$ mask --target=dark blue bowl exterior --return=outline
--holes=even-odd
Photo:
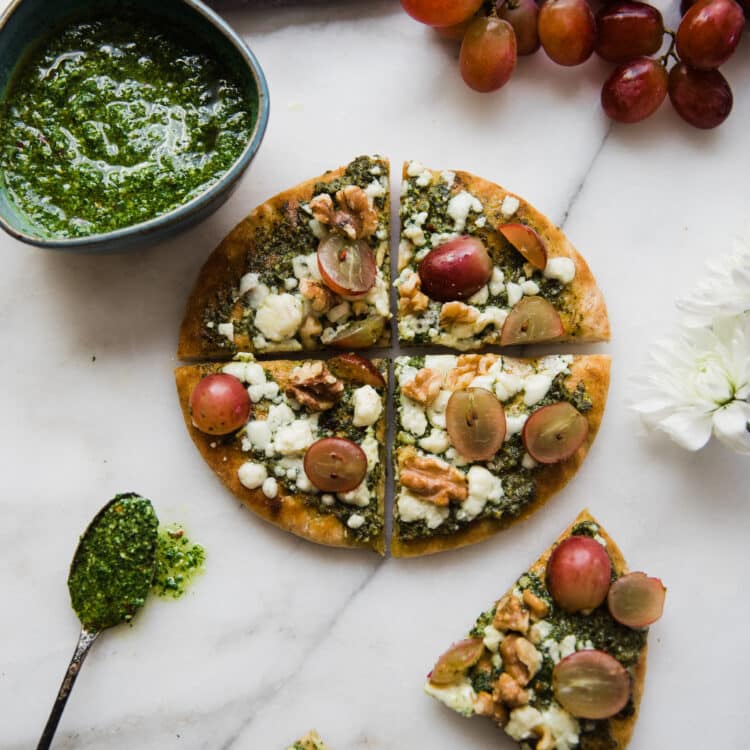
[[[0,184],[0,226],[8,233],[22,241],[39,247],[81,253],[119,252],[168,238],[200,222],[225,202],[237,186],[239,179],[252,161],[263,139],[269,115],[269,91],[262,68],[249,48],[225,21],[199,0],[161,0],[157,5],[151,0],[15,0],[0,19],[0,98],[4,94],[15,70],[29,48],[58,28],[71,16],[92,9],[100,11],[110,6],[114,12],[125,7],[140,8],[194,29],[204,43],[208,43],[222,58],[231,62],[236,72],[248,89],[258,93],[258,117],[253,133],[245,149],[222,179],[204,193],[185,204],[152,220],[104,234],[68,239],[53,239],[41,237],[9,198],[4,188]]]

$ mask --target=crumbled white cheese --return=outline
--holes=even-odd
[[[401,488],[397,501],[397,508],[400,520],[404,522],[412,522],[423,520],[429,529],[434,529],[440,526],[450,515],[450,511],[448,507],[444,506],[438,506],[430,502],[421,500],[413,495],[406,488]]]
[[[518,284],[514,282],[508,282],[506,286],[508,302],[509,307],[515,306],[521,299],[523,295],[522,287]]]
[[[532,280],[527,280],[522,282],[520,286],[524,295],[529,296],[533,296],[539,294],[540,289],[537,283]]]
[[[487,303],[489,296],[489,290],[487,285],[484,285],[474,294],[467,299],[466,302],[471,305],[483,305]]]
[[[444,687],[440,686],[436,686],[429,682],[424,687],[425,692],[440,701],[445,705],[462,715],[468,717],[474,715],[474,703],[477,697],[472,685],[468,679],[464,678],[461,682]]]
[[[533,643],[538,645],[548,638],[553,629],[553,625],[549,622],[545,620],[541,620],[531,625],[529,632],[529,640]]]
[[[455,173],[451,171],[446,170],[441,172],[441,178],[450,188],[455,180]]]
[[[454,222],[454,230],[459,233],[464,230],[469,211],[482,212],[482,203],[467,191],[463,190],[451,198],[448,203],[447,212]]]
[[[416,247],[421,247],[425,245],[426,241],[425,235],[423,229],[419,226],[412,224],[408,224],[403,230],[403,235],[409,239]]]
[[[446,426],[445,411],[449,400],[452,395],[452,391],[448,389],[441,389],[436,398],[427,408],[427,416],[431,424],[436,427],[445,428]]]
[[[534,733],[534,729],[542,723],[542,716],[539,710],[529,705],[526,705],[519,708],[513,709],[510,713],[510,719],[504,727],[507,734],[517,741],[530,737]]]
[[[376,198],[383,197],[387,192],[378,179],[374,179],[365,189],[364,191],[367,196],[371,201]]]
[[[481,513],[487,502],[499,500],[504,495],[501,480],[491,473],[484,467],[475,465],[470,468],[467,476],[468,482],[468,497],[461,505],[456,514],[459,520],[471,521]]]
[[[435,370],[445,376],[457,366],[457,357],[454,355],[425,355],[424,365],[427,368]]]
[[[422,438],[418,442],[419,447],[428,452],[435,454],[440,454],[447,450],[450,446],[450,440],[446,431],[438,428],[433,428],[427,436]]]
[[[361,515],[356,513],[349,516],[347,522],[347,526],[354,530],[361,528],[365,522],[365,518]]]
[[[607,547],[607,543],[605,539],[600,535],[598,533],[593,536],[594,540],[604,547]]]
[[[217,328],[219,334],[227,338],[230,342],[234,342],[234,326],[232,322],[225,322],[219,324]]]
[[[240,278],[239,287],[239,292],[241,296],[257,287],[259,283],[259,273],[248,272]]]
[[[462,457],[455,448],[451,447],[445,452],[445,456],[453,466],[460,467],[467,465],[468,461]]]
[[[536,468],[538,464],[528,453],[524,453],[522,460],[522,464],[523,468],[530,470]]]
[[[402,396],[401,410],[401,422],[404,429],[418,437],[424,434],[427,427],[427,418],[423,407],[406,396]]]
[[[399,244],[398,253],[398,267],[403,268],[409,264],[413,255],[413,245],[407,240],[402,239]]]
[[[243,438],[243,450],[255,449],[261,451],[265,451],[271,442],[272,436],[272,432],[271,428],[266,420],[252,420],[247,425],[245,431],[245,436],[248,442],[247,448],[245,448],[245,442]]]
[[[510,399],[516,394],[522,390],[524,384],[522,379],[518,375],[507,372],[501,372],[496,376],[495,389],[496,396],[502,401],[506,401]]]
[[[387,318],[390,318],[390,292],[381,271],[377,270],[375,283],[363,298],[368,304],[374,307],[377,314]]]
[[[270,289],[266,284],[260,283],[258,286],[251,290],[247,295],[247,304],[252,309],[258,309],[270,293]]]
[[[246,382],[246,363],[242,362],[230,362],[222,367],[222,372],[233,376],[243,382]]]
[[[485,226],[486,224],[486,217],[484,216],[480,216],[480,217],[476,219],[475,224],[477,227],[481,228]]]
[[[279,387],[277,383],[273,382],[269,382],[256,385],[250,385],[247,390],[253,403],[256,403],[264,399],[272,400],[276,399],[279,393]]]
[[[329,494],[323,494],[321,497],[321,502],[326,506],[331,506],[335,504],[335,499],[333,495]]]
[[[365,454],[367,459],[368,467],[369,472],[379,461],[379,454],[380,444],[372,435],[368,435],[362,442],[360,446]]]
[[[369,172],[373,175],[380,175],[382,171],[380,165],[376,164],[374,166],[370,168]]]
[[[525,379],[524,386],[524,403],[528,406],[532,406],[542,400],[546,395],[552,383],[552,378],[545,374],[535,374]]]
[[[266,421],[271,429],[275,430],[280,426],[292,423],[295,419],[295,414],[287,403],[282,403],[277,405],[272,405],[269,409]]]
[[[327,316],[330,321],[334,323],[338,323],[343,321],[349,317],[351,312],[351,306],[349,302],[345,300],[339,304],[334,306],[328,311]]]
[[[471,382],[469,387],[474,388],[480,388],[492,392],[495,376],[488,374],[486,375],[481,375],[474,377]]]
[[[504,640],[504,634],[491,625],[487,625],[483,631],[484,635],[483,642],[486,648],[493,653],[498,653],[500,643]]]
[[[314,236],[318,239],[322,239],[326,237],[328,233],[328,228],[322,223],[318,220],[313,218],[309,220],[308,224]]]
[[[574,653],[576,649],[576,636],[571,634],[564,637],[559,644],[559,651],[560,659],[564,659]]]
[[[296,420],[290,424],[280,427],[276,433],[274,439],[274,443],[277,451],[283,455],[292,455],[301,453],[309,448],[315,440],[310,419],[305,418]],[[315,422],[317,422],[317,414],[316,417]]]
[[[510,195],[506,195],[501,205],[501,212],[505,218],[509,218],[514,215],[520,206],[520,201],[515,197]]]
[[[355,489],[345,493],[338,493],[337,497],[343,502],[349,505],[360,507],[365,507],[370,504],[371,494],[367,486],[366,481],[362,481]]]
[[[291,291],[297,287],[298,283],[297,279],[293,277],[290,277],[284,280],[284,287],[287,291]]]
[[[398,370],[398,383],[401,388],[413,381],[418,371],[418,368],[408,365],[403,365]]]
[[[491,278],[489,282],[489,291],[492,296],[496,296],[500,294],[505,287],[504,278],[504,273],[498,266],[493,267]]]
[[[506,414],[506,441],[509,440],[512,436],[521,432],[525,423],[528,418],[528,414]]]
[[[301,301],[296,297],[288,293],[272,294],[267,297],[255,315],[254,324],[264,336],[272,341],[280,341],[293,337],[301,325],[303,317],[303,307]]]
[[[416,180],[416,184],[421,187],[426,187],[431,184],[432,180],[432,176],[429,170],[425,169],[422,173]]]
[[[276,478],[270,477],[263,482],[262,487],[262,492],[267,498],[272,499],[278,494],[278,484]]]
[[[422,173],[425,168],[420,162],[416,160],[412,160],[408,164],[406,172],[408,176],[412,177],[416,177]]]
[[[566,257],[558,257],[549,259],[543,272],[545,277],[558,280],[564,284],[568,284],[575,278],[576,272],[575,262],[571,259]]]
[[[267,480],[267,471],[264,465],[253,462],[245,462],[239,468],[237,473],[240,483],[248,489],[255,489],[261,486]]]
[[[553,739],[555,743],[556,750],[572,750],[579,746],[579,742],[580,726],[578,721],[569,713],[553,701],[548,708],[542,711],[542,724],[550,730]]]
[[[354,408],[353,419],[353,425],[358,427],[369,426],[375,423],[382,413],[383,406],[381,397],[373,387],[369,385],[365,385],[355,390],[352,395],[352,399]]]

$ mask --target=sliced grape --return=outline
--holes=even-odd
[[[377,266],[373,251],[364,240],[350,240],[338,234],[330,234],[320,242],[317,253],[319,270],[324,281],[335,293],[347,296],[358,296],[364,294],[374,286],[377,274]]]
[[[448,241],[432,249],[421,262],[418,271],[421,284],[421,291],[434,300],[443,301],[466,299],[483,287],[490,279],[492,272],[492,262],[486,248],[480,239],[468,236],[463,236]]]
[[[549,558],[546,570],[546,585],[555,602],[566,612],[575,612],[594,609],[603,603],[609,590],[611,579],[611,564],[608,554],[602,545],[594,539],[586,536],[570,536],[557,545]]]
[[[540,342],[554,339],[563,335],[564,330],[561,318],[551,303],[539,296],[529,296],[521,299],[513,308],[504,323],[500,340],[500,344],[505,346]]]
[[[386,319],[381,316],[372,316],[361,320],[354,321],[346,326],[340,331],[327,343],[332,347],[340,349],[353,349],[370,347],[376,344],[383,334]]]
[[[467,388],[453,393],[448,401],[445,414],[447,431],[453,447],[465,458],[471,461],[483,461],[491,459],[502,446],[506,433],[506,419],[503,407],[496,397],[489,391],[481,388]]]
[[[588,434],[588,421],[572,404],[563,401],[542,407],[533,412],[524,424],[522,435],[524,446],[531,457],[539,463],[552,464],[566,460],[575,454],[584,442]]]
[[[371,361],[355,353],[348,353],[335,356],[327,361],[328,369],[337,377],[354,382],[379,387],[385,387],[386,383],[384,377]]]
[[[661,13],[651,5],[635,0],[624,0],[613,4],[603,6],[597,14],[596,20],[597,36],[595,50],[599,56],[608,61],[618,63],[625,63],[639,57],[655,54],[662,46],[664,31],[664,25]]]
[[[601,101],[604,111],[611,119],[624,123],[635,123],[647,118],[657,110],[667,96],[668,76],[665,68],[659,61],[646,57],[640,57],[617,67],[602,86]]]
[[[401,0],[402,7],[414,19],[425,24],[438,27],[455,25],[465,20],[477,12],[484,0]]]
[[[351,491],[360,485],[367,473],[367,459],[363,450],[353,441],[338,437],[331,437],[318,440],[307,449],[303,463],[305,473],[314,486],[324,492],[342,493]]]
[[[516,66],[517,54],[516,38],[511,25],[507,21],[493,17],[479,17],[474,20],[468,28],[463,38],[459,59],[460,70],[465,83],[473,89],[480,92],[489,92],[501,88],[510,78]]]
[[[535,0],[497,0],[496,5],[498,16],[511,24],[515,33],[517,49],[517,54],[522,56],[532,54],[538,50],[540,46],[537,24],[538,14],[538,7]]]
[[[457,681],[467,670],[478,662],[484,651],[484,645],[482,640],[478,638],[469,638],[455,644],[439,658],[428,678],[431,683],[439,686],[444,685],[449,685]]]
[[[566,67],[580,64],[590,57],[594,49],[596,30],[595,19],[587,0],[545,0],[539,9],[538,24],[539,37],[546,54],[555,62]]]
[[[193,424],[197,429],[205,433],[219,435],[229,434],[239,429],[248,421],[251,410],[251,401],[247,391],[240,380],[232,375],[224,373],[215,373],[205,377],[196,385],[191,394],[189,403]]]
[[[742,8],[733,0],[698,0],[684,16],[678,28],[676,39],[677,52],[682,61],[691,68],[706,70],[717,68],[729,59],[738,45],[745,22]]]
[[[627,671],[615,658],[606,652],[592,649],[579,651],[568,656],[555,666],[552,677],[554,696],[563,708],[577,718],[597,720],[611,717],[619,712],[627,705],[631,692],[631,682]]]
[[[546,266],[547,262],[547,251],[545,243],[535,230],[526,225],[518,223],[509,223],[499,227],[499,230],[503,235],[528,262],[535,267],[543,271]]]
[[[730,85],[719,70],[698,71],[690,68],[683,63],[678,63],[670,70],[668,93],[674,108],[682,118],[695,127],[703,129],[710,129],[718,126],[729,116],[733,105],[733,97]]]
[[[651,577],[641,572],[635,572],[623,576],[611,585],[608,595],[608,608],[613,618],[622,624],[634,628],[642,628],[650,625],[658,620],[662,616],[666,593],[666,589],[660,579]]]

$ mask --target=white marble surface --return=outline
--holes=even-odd
[[[474,95],[459,80],[454,51],[401,13],[398,3],[376,0],[238,13],[228,16],[253,47],[267,72],[273,102],[264,146],[238,192],[214,218],[173,242],[122,257],[78,257],[38,251],[1,236],[0,295],[2,454],[0,477],[0,748],[11,750],[34,747],[77,637],[78,623],[67,602],[66,569],[80,531],[100,505],[116,492],[134,489],[153,498],[163,520],[180,520],[208,550],[207,571],[181,602],[152,601],[132,626],[109,632],[96,644],[67,707],[55,747],[122,750],[278,748],[315,725],[335,749],[514,748],[488,721],[462,719],[421,694],[422,679],[436,657],[583,506],[588,505],[619,541],[633,566],[661,576],[669,587],[666,615],[653,629],[645,698],[632,749],[747,747],[748,650],[747,535],[750,525],[750,463],[714,445],[694,456],[643,432],[627,403],[650,341],[676,321],[673,298],[696,283],[706,259],[725,250],[746,221],[750,186],[750,38],[725,70],[736,92],[735,110],[726,125],[709,134],[688,128],[667,106],[642,127],[610,126],[599,109],[599,87],[607,68],[595,59],[578,69],[555,68],[542,54],[523,61],[509,87],[493,96]],[[613,329],[612,345],[597,347],[614,357],[612,390],[602,431],[581,473],[542,513],[484,545],[430,559],[402,562],[315,547],[268,526],[240,507],[200,460],[182,425],[171,374],[182,307],[200,264],[218,241],[251,207],[277,191],[359,154],[373,151],[442,167],[465,168],[509,186],[561,223],[590,263],[607,296]],[[676,2],[666,14],[674,22]]]

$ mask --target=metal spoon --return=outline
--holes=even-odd
[[[42,735],[37,746],[37,750],[47,750],[50,746],[69,696],[79,672],[90,649],[102,630],[119,624],[130,619],[142,603],[134,608],[132,615],[107,621],[95,627],[83,623],[75,650],[65,674]],[[128,493],[115,497],[102,507],[92,520],[80,538],[70,569],[68,580],[69,589],[73,577],[80,565],[82,565],[87,554],[86,544],[108,511],[116,504],[129,499],[145,500],[150,505],[149,501],[134,493]],[[151,560],[151,575],[148,579],[149,587],[153,576],[153,570],[156,558],[156,517],[154,513],[154,527]],[[148,590],[147,586],[143,598]]]

